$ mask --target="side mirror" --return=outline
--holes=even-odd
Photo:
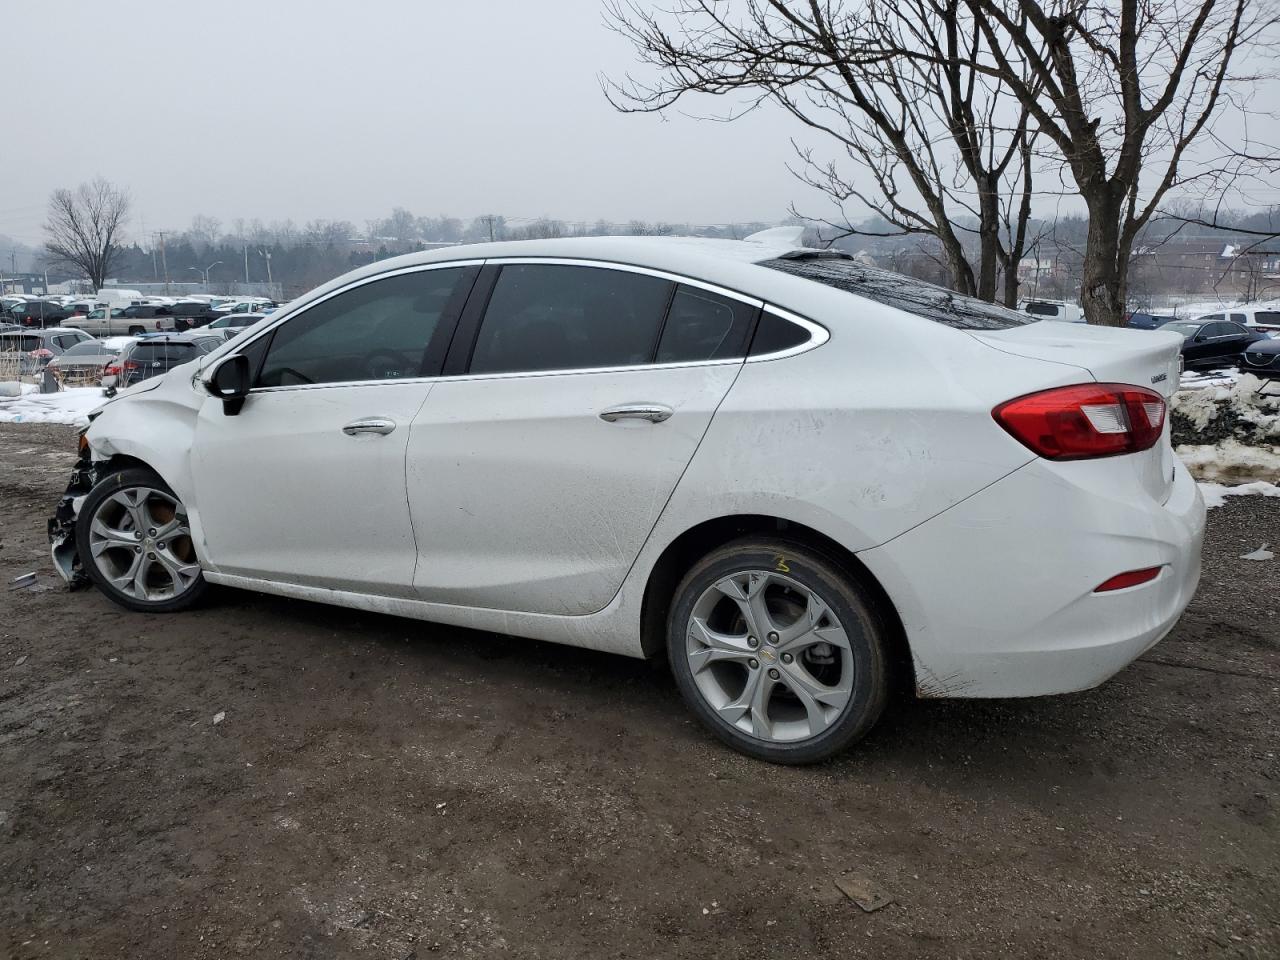
[[[212,395],[222,400],[225,414],[231,416],[238,415],[251,388],[249,359],[241,354],[233,354],[218,361],[206,375],[203,381],[205,388]]]

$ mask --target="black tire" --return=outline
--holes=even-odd
[[[78,513],[75,532],[76,544],[82,567],[98,589],[117,604],[131,610],[152,613],[170,613],[188,609],[200,602],[209,587],[201,572],[177,595],[155,600],[140,599],[119,588],[109,580],[93,557],[90,529],[99,512],[114,509],[108,502],[117,494],[138,488],[149,488],[178,500],[172,491],[157,474],[147,468],[129,468],[108,475],[99,481],[86,497]],[[165,545],[188,564],[198,564],[189,535],[184,539],[180,536]],[[179,501],[175,515],[181,516],[181,505]],[[117,551],[127,557],[127,551]]]
[[[128,335],[133,336],[138,336],[143,334],[146,332],[144,327],[140,326],[130,326],[127,330]]]
[[[676,683],[687,704],[706,727],[726,744],[749,756],[780,764],[810,764],[830,758],[865,736],[883,713],[890,685],[889,632],[872,596],[839,562],[807,546],[786,540],[756,537],[730,542],[709,554],[691,568],[676,589],[669,612],[667,628],[667,652]],[[699,687],[688,658],[688,632],[695,605],[711,586],[741,571],[779,571],[817,596],[836,616],[849,641],[849,655],[843,662],[852,666],[851,695],[839,714],[820,734],[784,742],[759,738],[726,721],[710,704]],[[766,699],[765,711],[772,709],[773,699]]]

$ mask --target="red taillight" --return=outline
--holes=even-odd
[[[1161,436],[1166,410],[1164,398],[1154,390],[1131,385],[1108,383],[1077,385],[1052,389],[1014,399],[995,408],[992,413],[997,422],[1013,436],[1041,457],[1053,460],[1071,460],[1109,456],[1142,451],[1153,447]]]
[[[119,375],[121,367],[117,364],[113,363],[107,365],[104,369],[104,375]]]
[[[1119,574],[1105,581],[1095,588],[1095,593],[1119,590],[1149,582],[1155,579],[1163,568],[1158,566],[1130,571]]]
[[[135,370],[140,369],[141,365],[133,360],[127,360],[122,364],[123,370]]]

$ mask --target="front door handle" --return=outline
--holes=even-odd
[[[351,422],[342,428],[342,432],[350,437],[362,434],[372,434],[385,435],[391,433],[396,427],[395,421],[384,418],[366,418]]]
[[[670,407],[658,404],[627,404],[614,407],[599,413],[600,418],[607,422],[614,422],[625,419],[635,419],[646,420],[656,424],[662,422],[672,417],[673,411]]]

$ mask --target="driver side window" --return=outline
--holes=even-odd
[[[429,346],[467,271],[462,266],[413,272],[370,282],[325,300],[284,323],[274,333],[255,386],[264,387],[402,379],[423,376]]]

